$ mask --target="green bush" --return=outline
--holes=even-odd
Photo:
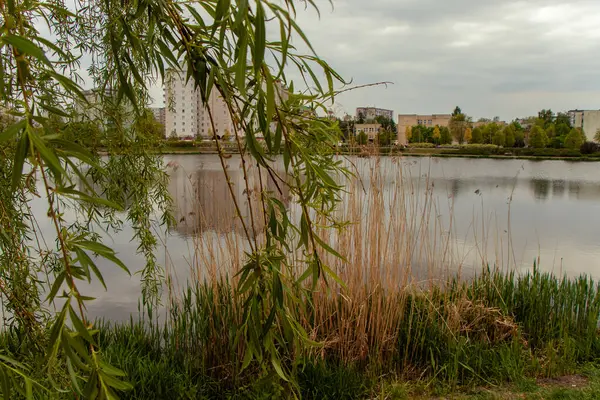
[[[175,141],[173,140],[169,140],[166,144],[170,147],[184,148],[188,148],[195,147],[196,143],[193,141],[189,141],[179,140]]]
[[[461,145],[455,153],[457,154],[480,155],[492,155],[503,154],[505,153],[505,149],[501,147],[491,144],[467,144],[465,145]]]
[[[435,148],[435,144],[431,143],[411,143],[407,145],[410,148]]]

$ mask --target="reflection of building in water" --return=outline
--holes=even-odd
[[[565,191],[565,181],[563,180],[553,180],[552,183],[552,191],[553,197],[561,197],[564,195]]]
[[[543,200],[547,200],[549,195],[550,187],[550,180],[544,179],[532,179],[530,182],[531,187],[532,187],[535,199]]]
[[[174,212],[177,223],[176,230],[183,235],[197,235],[210,229],[218,233],[236,232],[241,235],[245,234],[239,218],[223,171],[219,169],[200,169],[188,175],[181,169],[175,170],[171,175],[169,190],[174,201],[175,208]],[[242,169],[238,168],[229,168],[228,174],[232,184],[233,192],[245,224],[251,235],[251,213]],[[248,170],[248,183],[255,228],[259,231],[265,227],[260,198],[260,181],[257,167]],[[279,194],[277,187],[272,178],[263,169],[262,180],[265,185],[265,190],[289,205],[289,191],[281,182],[277,182],[284,195]]]

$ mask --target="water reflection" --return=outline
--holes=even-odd
[[[532,190],[535,200],[547,200],[550,192],[550,181],[546,179],[532,179],[530,182],[530,186]]]
[[[552,193],[553,197],[560,198],[564,196],[565,192],[566,182],[563,180],[553,180],[552,183]]]
[[[235,233],[239,235],[245,235],[244,228],[251,230],[253,225],[257,231],[263,230],[265,225],[264,219],[260,213],[262,209],[261,196],[261,183],[263,184],[265,192],[277,198],[287,206],[290,202],[289,189],[283,184],[275,182],[274,178],[263,169],[251,168],[247,171],[247,186],[243,171],[235,161],[228,164],[227,174],[231,184],[231,190],[227,182],[227,178],[220,165],[203,165],[191,172],[179,164],[174,164],[170,176],[169,191],[174,201],[174,215],[176,219],[176,225],[175,229],[181,236],[198,236],[210,231],[220,234]],[[236,203],[244,223],[238,217]],[[284,175],[279,171],[276,175],[280,177]],[[232,200],[232,193],[235,199],[235,204]]]
[[[533,260],[540,257],[542,269],[575,276],[584,272],[600,278],[600,252],[597,217],[600,213],[600,177],[597,163],[568,163],[560,161],[533,162],[516,160],[450,159],[407,158],[400,159],[382,158],[378,164],[372,159],[352,159],[368,191],[371,170],[378,166],[383,172],[383,201],[388,203],[397,191],[407,193],[407,205],[412,213],[423,215],[424,192],[432,193],[436,208],[427,227],[428,235],[446,238],[453,235],[456,259],[461,266],[480,266],[484,259],[493,264],[511,264],[522,270],[531,268]],[[170,177],[169,191],[174,200],[174,209],[177,225],[164,239],[164,247],[159,250],[158,258],[180,277],[182,284],[190,277],[190,266],[202,265],[199,261],[208,248],[229,235],[242,241],[245,236],[217,155],[181,155],[165,157]],[[136,310],[139,291],[139,275],[128,278],[115,273],[106,275],[110,295],[100,287],[88,294],[99,298],[93,305],[93,315],[119,319]],[[227,170],[243,220],[250,229],[250,206],[260,212],[260,181],[288,207],[294,207],[289,192],[280,184],[281,194],[270,175],[260,175],[255,167],[249,170],[250,201],[248,201],[245,182],[238,157],[227,160]],[[131,227],[125,226],[111,244],[133,270],[144,262],[136,253],[136,242],[129,242],[133,234]],[[408,228],[419,232],[420,226],[405,227],[398,210],[382,204],[380,218],[390,222],[390,237],[398,240]],[[417,253],[411,260],[415,277],[425,276],[429,272],[417,270]],[[255,229],[261,230],[265,227],[261,212],[254,216]],[[397,259],[384,260],[395,265],[409,258],[399,254]],[[375,251],[366,238],[362,252]],[[45,215],[47,205],[41,205],[38,210],[41,216]],[[403,168],[401,185],[397,185],[399,168]],[[419,246],[425,233],[413,240]],[[423,219],[417,218],[414,223],[423,225]],[[365,204],[362,213],[373,205]],[[358,244],[352,243],[350,247],[359,248]],[[105,271],[115,271],[111,265]]]

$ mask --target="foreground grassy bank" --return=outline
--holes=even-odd
[[[370,287],[364,292],[319,294],[297,288],[293,289],[307,306],[294,311],[296,317],[316,343],[302,348],[281,347],[286,367],[296,379],[303,398],[312,399],[409,398],[436,395],[474,396],[469,398],[508,398],[492,396],[499,386],[511,384],[516,390],[537,380],[580,372],[584,364],[600,359],[600,341],[597,324],[600,311],[600,291],[598,285],[586,277],[570,280],[543,273],[535,268],[525,275],[487,271],[465,284],[453,279],[425,290],[413,285],[394,290]],[[240,299],[225,280],[218,283],[200,283],[188,288],[179,299],[172,299],[165,324],[134,321],[124,324],[99,323],[96,338],[106,360],[126,372],[133,389],[122,393],[122,399],[246,398],[251,399],[279,398],[290,391],[290,384],[273,376],[266,376],[252,364],[243,370],[241,357],[245,344],[238,335],[241,317]],[[29,359],[28,345],[18,332],[7,332],[2,337],[3,347],[24,364],[36,366],[41,360]],[[530,387],[529,392],[533,396],[546,389]],[[34,378],[48,385],[43,372]]]

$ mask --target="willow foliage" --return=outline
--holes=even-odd
[[[338,227],[331,215],[339,199],[340,187],[333,177],[349,173],[334,159],[332,149],[338,134],[336,127],[305,112],[307,104],[316,110],[333,98],[335,82],[343,83],[341,77],[317,56],[296,21],[296,6],[315,6],[312,0],[210,0],[192,1],[142,0],[122,1],[4,0],[0,2],[0,97],[2,109],[0,144],[0,289],[3,305],[12,317],[4,328],[16,334],[33,355],[29,366],[0,354],[0,390],[6,399],[18,393],[29,398],[45,398],[67,392],[86,399],[117,399],[117,393],[131,387],[123,373],[105,362],[94,338],[96,331],[86,315],[86,304],[93,300],[80,289],[85,281],[105,282],[95,260],[100,256],[113,263],[121,274],[131,271],[102,240],[101,230],[117,231],[126,220],[133,226],[139,251],[147,261],[141,272],[143,302],[150,314],[160,300],[164,273],[155,256],[157,241],[151,229],[156,222],[168,227],[171,222],[167,178],[160,158],[154,154],[161,141],[144,128],[145,109],[149,101],[148,86],[153,81],[163,82],[170,71],[184,71],[205,100],[216,87],[235,119],[235,135],[244,170],[253,163],[276,182],[279,190],[286,185],[299,204],[301,217],[293,222],[288,210],[273,194],[263,190],[259,209],[250,210],[255,217],[266,220],[265,229],[242,221],[251,250],[241,271],[237,293],[245,309],[237,340],[245,350],[240,370],[255,362],[266,374],[290,380],[293,365],[280,357],[281,349],[292,349],[310,342],[293,314],[303,301],[290,295],[292,286],[301,286],[305,280],[339,280],[320,259],[320,250],[338,254],[316,234],[315,221]],[[30,207],[34,196],[46,201],[55,236],[43,239]],[[98,91],[84,94],[80,74],[83,64]],[[279,176],[270,162],[282,152],[286,176]],[[289,73],[301,78],[301,85],[310,89],[295,94]],[[77,211],[76,223],[65,217],[67,210]],[[47,385],[33,380],[42,371]],[[307,55],[299,52],[293,42],[309,50]],[[107,157],[98,157],[99,148],[105,149]],[[86,132],[85,141],[72,133]],[[264,146],[256,138],[264,137]]]

